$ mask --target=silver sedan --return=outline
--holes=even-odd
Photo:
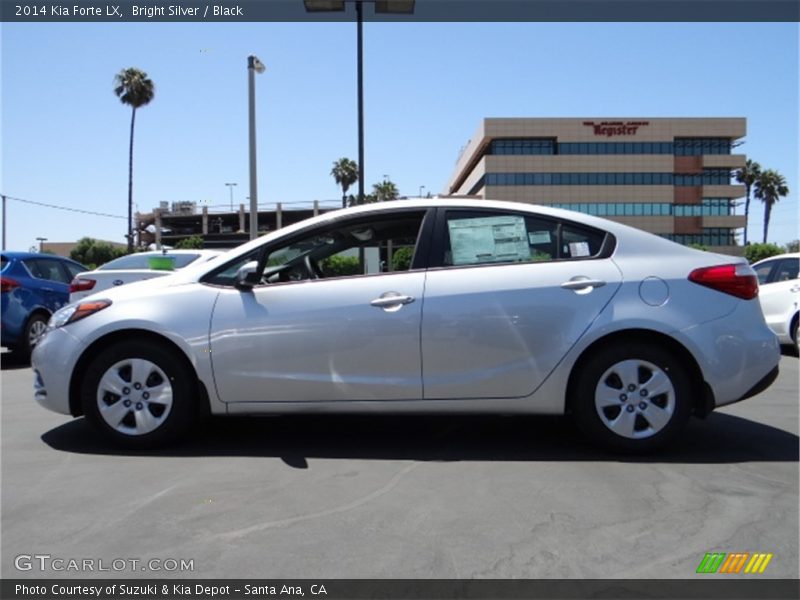
[[[329,213],[261,237],[203,265],[191,266],[170,277],[135,283],[88,297],[55,313],[34,353],[35,398],[55,412],[85,417],[103,434],[127,447],[142,448],[168,443],[184,435],[199,415],[272,414],[310,412],[435,412],[571,414],[585,434],[606,447],[625,452],[651,452],[676,438],[691,415],[700,416],[764,390],[776,377],[780,349],[759,308],[756,275],[743,259],[693,250],[627,226],[573,212],[515,203],[430,200],[380,203]]]

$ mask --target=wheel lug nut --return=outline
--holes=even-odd
[[[142,410],[144,407],[143,403],[139,402],[137,402],[135,406],[136,410]]]
[[[123,401],[123,405],[126,407],[130,407],[132,403],[131,400],[126,399],[126,400]]]
[[[130,388],[126,387],[125,386],[122,390],[123,394],[126,395],[130,394]]]
[[[142,397],[144,400],[148,400],[150,396],[149,392],[143,392]]]
[[[635,408],[632,404],[628,404],[626,408],[627,412],[632,412],[636,409]]]
[[[644,402],[640,402],[639,405],[638,404],[640,410],[644,410],[647,408],[647,404]]]
[[[142,389],[142,385],[140,383],[136,382],[135,384],[134,382],[134,387],[137,391],[138,390]]]
[[[643,397],[647,397],[649,392],[648,391],[647,389],[644,389],[640,390],[640,396]]]
[[[626,402],[628,398],[629,397],[625,394],[621,394],[620,397],[619,397],[622,402]]]
[[[627,390],[628,388],[628,391],[632,392],[636,390],[636,385],[632,384],[629,384]]]

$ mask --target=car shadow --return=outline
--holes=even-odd
[[[207,419],[183,443],[154,451],[134,452],[118,448],[106,442],[81,418],[45,432],[40,438],[55,450],[83,454],[187,457],[206,456],[278,457],[293,468],[307,468],[308,458],[386,460],[448,461],[602,461],[634,463],[672,463],[705,464],[756,462],[797,462],[800,454],[797,435],[769,426],[730,415],[714,413],[704,421],[692,419],[678,442],[666,450],[650,456],[637,457],[602,452],[583,438],[568,418],[541,416],[342,416],[227,417]]]
[[[3,351],[0,355],[0,370],[3,371],[17,370],[21,369],[30,368],[30,360],[10,351]]]

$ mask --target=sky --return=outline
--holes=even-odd
[[[352,23],[1,23],[0,28],[0,138],[2,142],[0,192],[12,198],[111,215],[104,217],[7,200],[7,249],[28,250],[40,236],[52,242],[69,242],[87,236],[123,243],[126,229],[130,110],[113,95],[114,74],[129,66],[145,70],[156,86],[154,102],[137,111],[134,164],[135,208],[146,213],[163,201],[193,201],[213,207],[229,205],[232,182],[235,205],[248,202],[247,55],[256,54],[268,69],[257,80],[258,203],[268,208],[281,201],[289,208],[314,199],[334,201],[342,196],[329,172],[338,157],[357,158],[356,68],[356,25]],[[486,117],[747,117],[747,135],[737,151],[785,175],[791,193],[773,209],[768,240],[782,244],[800,237],[798,202],[798,23],[364,23],[365,189],[388,176],[404,195],[444,192],[460,151]],[[757,201],[751,205],[750,239],[760,241],[764,207]]]

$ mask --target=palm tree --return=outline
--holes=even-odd
[[[755,161],[748,159],[745,166],[735,172],[736,181],[745,185],[746,189],[745,216],[745,223],[743,245],[747,245],[747,222],[749,215],[749,208],[751,196],[751,190],[753,186],[758,179],[761,172],[761,166]]]
[[[347,199],[346,194],[350,186],[358,181],[358,166],[356,162],[350,159],[343,157],[333,163],[333,167],[331,173],[335,180],[337,185],[341,186],[343,194],[342,199],[342,206],[344,209],[347,205]]]
[[[122,103],[131,106],[132,110],[130,130],[129,164],[128,199],[128,253],[133,251],[133,217],[132,213],[133,207],[132,189],[133,181],[133,154],[135,118],[137,109],[148,104],[153,100],[155,92],[154,83],[150,80],[145,72],[135,68],[127,68],[121,70],[115,77],[114,93]]]
[[[761,172],[754,185],[754,196],[762,201],[765,207],[764,220],[763,243],[767,243],[768,230],[772,207],[778,201],[789,194],[789,189],[786,183],[785,177],[775,170],[769,169]]]
[[[395,184],[389,180],[385,180],[380,183],[373,185],[373,193],[376,201],[381,202],[394,200],[398,198],[399,194],[398,190]]]

